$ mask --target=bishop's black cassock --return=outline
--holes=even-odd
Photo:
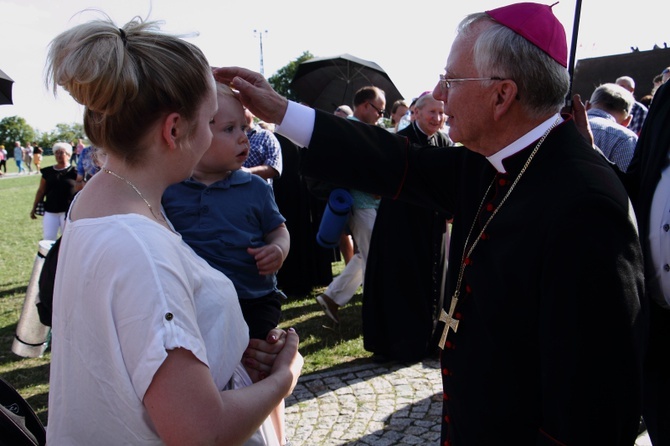
[[[512,444],[517,445],[563,444],[632,445],[636,437],[641,407],[642,346],[645,327],[639,303],[643,292],[643,268],[640,246],[626,191],[610,165],[582,139],[570,117],[551,131],[507,201],[499,208],[469,259],[455,316],[460,321],[457,333],[451,332],[441,358],[444,395],[441,444],[464,445]],[[484,157],[461,147],[414,149],[408,139],[316,110],[315,126],[309,148],[302,151],[303,173],[346,186],[407,201],[454,215],[446,295],[453,295],[466,238],[488,185],[496,178],[489,197],[484,200],[482,220],[497,207],[497,199],[516,177],[536,143],[504,161],[507,175],[499,175]]]
[[[364,348],[386,358],[411,361],[419,360],[435,352],[437,347],[433,338],[439,312],[439,302],[442,283],[444,252],[444,238],[448,216],[446,213],[392,198],[382,198],[376,216],[366,265],[362,311]],[[397,133],[406,137],[413,143],[423,147],[430,146],[446,147],[453,144],[443,132],[437,132],[429,138],[414,122]]]

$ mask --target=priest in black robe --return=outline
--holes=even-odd
[[[437,353],[437,344],[434,338],[441,306],[446,244],[448,213],[390,198],[382,198],[377,213],[371,239],[365,274],[362,310],[364,348],[382,358],[413,362]],[[415,120],[397,133],[419,147],[447,147],[453,145],[442,129],[445,123],[444,103],[435,99],[428,93],[418,98],[415,105]],[[398,326],[403,326],[404,330],[398,333]]]
[[[454,214],[445,305],[440,374],[443,382],[442,445],[632,445],[636,439],[641,411],[642,363],[646,326],[642,304],[644,287],[642,255],[635,220],[625,188],[607,160],[584,139],[571,116],[558,113],[568,92],[567,47],[564,30],[547,5],[520,3],[468,16],[461,24],[447,60],[446,71],[432,95],[444,101],[452,139],[465,147],[416,149],[406,138],[304,107],[278,96],[260,74],[235,67],[213,70],[218,80],[232,83],[244,104],[262,119],[281,124],[277,130],[304,148],[302,171],[314,177]]]

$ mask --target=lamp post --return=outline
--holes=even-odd
[[[267,35],[268,31],[267,30],[261,31],[254,30],[254,36],[258,35],[259,39],[260,47],[260,74],[264,76],[264,70],[263,51],[263,34]]]

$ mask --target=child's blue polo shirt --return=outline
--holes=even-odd
[[[259,276],[254,258],[246,252],[247,248],[265,246],[264,236],[286,221],[280,213],[276,204],[271,186],[260,177],[243,170],[232,171],[227,178],[207,186],[192,179],[170,186],[165,192],[162,200],[164,209],[170,221],[186,242],[199,255],[215,268],[223,272],[234,284],[240,299],[249,299],[265,296],[276,290],[276,275]]]

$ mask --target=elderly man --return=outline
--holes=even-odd
[[[632,94],[617,84],[607,83],[600,86],[594,90],[587,104],[587,113],[596,146],[604,153],[607,158],[618,166],[621,171],[626,172],[634,154],[638,138],[637,134],[630,130],[628,125],[633,118],[631,111],[635,102]]]
[[[410,361],[417,361],[436,352],[436,345],[433,335],[439,314],[435,310],[441,297],[444,262],[445,238],[448,214],[439,211],[390,198],[382,198],[373,229],[366,270],[362,312],[364,348],[383,358]],[[409,141],[422,147],[431,146],[446,147],[452,145],[447,135],[441,131],[446,120],[443,101],[435,99],[431,94],[425,94],[418,99],[415,105],[415,120],[397,134],[407,137]],[[402,333],[397,331],[397,326],[404,326]]]
[[[641,410],[642,349],[646,332],[640,300],[643,296],[643,265],[638,236],[625,189],[606,159],[581,136],[570,115],[559,114],[568,91],[567,48],[564,30],[547,5],[520,3],[468,16],[461,22],[442,77],[432,96],[444,102],[450,125],[450,137],[465,147],[415,149],[406,138],[294,104],[274,93],[261,75],[238,68],[215,69],[215,76],[239,89],[242,99],[265,119],[280,124],[279,131],[304,147],[304,173],[454,214],[446,298],[441,320],[445,323],[442,338],[441,372],[443,383],[442,445],[567,445],[579,444],[632,445],[636,439]]]
[[[641,130],[648,113],[648,108],[643,104],[639,102],[633,97],[633,107],[630,109],[631,119],[627,126],[632,132],[639,136]],[[635,91],[635,80],[629,76],[622,76],[616,79],[615,83],[628,91],[633,95]]]

